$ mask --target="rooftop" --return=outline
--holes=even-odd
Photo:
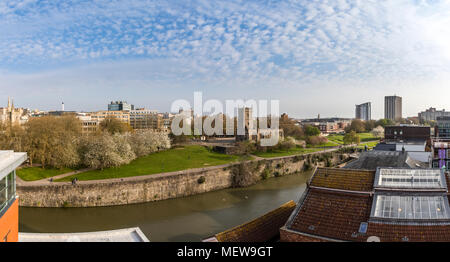
[[[393,151],[383,151],[371,150],[373,151],[362,152],[359,158],[352,161],[347,164],[344,168],[355,169],[364,169],[375,170],[379,167],[387,167],[410,168],[425,168],[429,167],[429,162],[423,162],[416,160],[421,159],[416,156],[412,156],[409,152]]]
[[[367,171],[346,169],[324,168],[319,168],[315,172],[307,189],[298,203],[297,207],[289,219],[285,227],[289,232],[310,238],[333,241],[450,241],[450,212],[447,188],[448,177],[440,170],[425,169],[417,170],[398,168],[380,168],[376,171]],[[326,182],[322,179],[327,173]],[[319,181],[321,187],[317,187]],[[360,187],[356,186],[359,182]]]
[[[19,242],[150,242],[147,238],[138,227],[132,228],[107,231],[88,232],[80,233],[19,233]]]
[[[19,153],[8,150],[6,151],[0,150],[0,179],[1,179],[13,171],[18,167],[24,162],[27,160],[27,154],[25,153]]]
[[[279,228],[281,228],[290,216],[296,205],[295,201],[289,201],[278,208],[266,214],[251,221],[225,231],[217,234],[210,238],[204,240],[204,242],[265,242],[273,240],[279,236]]]

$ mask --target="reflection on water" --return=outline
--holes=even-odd
[[[227,189],[188,197],[155,202],[122,206],[85,208],[30,208],[20,207],[19,231],[24,232],[82,232],[108,230],[130,227],[139,227],[151,241],[199,241],[206,237],[251,220],[273,209],[290,200],[297,201],[305,189],[307,180],[311,176],[310,172],[301,174],[269,179],[251,187],[245,188]]]

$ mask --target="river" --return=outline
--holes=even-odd
[[[84,208],[31,208],[21,207],[19,211],[19,232],[32,232],[36,233],[49,232],[55,233],[68,232],[83,232],[109,230],[131,227],[139,227],[152,242],[173,242],[200,241],[204,238],[251,220],[278,207],[289,200],[297,201],[306,188],[306,181],[310,178],[311,172],[269,179],[247,188],[238,188],[228,189],[187,197],[147,203],[120,206]]]

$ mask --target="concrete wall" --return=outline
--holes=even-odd
[[[233,187],[234,168],[239,164],[230,164],[220,166],[168,173],[117,179],[90,181],[79,181],[77,185],[61,182],[55,182],[50,185],[22,185],[17,187],[20,202],[20,206],[35,207],[88,207],[121,205],[154,201],[188,196]],[[304,156],[297,157],[292,156],[273,159],[256,160],[245,162],[252,167],[252,173],[257,176],[256,180],[260,180],[265,169],[270,171],[269,177],[289,175],[303,171],[305,161]],[[342,157],[335,152],[332,158],[334,164],[338,164],[347,156]],[[325,162],[315,162],[320,166],[324,166]],[[199,183],[200,177],[204,177],[204,183]],[[309,157],[317,158],[317,154]]]

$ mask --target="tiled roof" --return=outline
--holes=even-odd
[[[358,237],[353,234],[357,233],[361,222],[367,222],[370,215],[370,207],[372,199],[369,195],[344,193],[315,189],[309,189],[307,194],[299,211],[288,228],[300,232],[334,239],[355,241]]]
[[[325,169],[319,169],[317,173],[321,179],[317,180],[313,177],[311,185],[321,185],[321,188],[313,187],[308,188],[299,204],[299,205],[291,219],[286,223],[286,228],[292,232],[326,240],[357,241],[367,241],[369,237],[375,236],[381,241],[388,242],[411,241],[409,242],[424,241],[450,241],[450,225],[434,223],[414,224],[409,223],[403,224],[393,222],[378,222],[370,221],[370,215],[373,197],[373,190],[366,186],[361,188],[351,187],[355,191],[337,191],[332,189],[342,188],[343,182],[336,182],[337,177],[350,180],[353,178],[357,180],[361,179],[359,173],[347,173],[347,177],[342,178],[344,173],[339,169],[335,169],[336,173],[328,170],[328,176],[323,179]],[[359,233],[359,229],[362,222],[367,222],[367,233]],[[450,176],[446,175],[447,184],[450,181]],[[353,185],[353,183],[346,181],[344,185]],[[326,188],[327,184],[331,187]]]
[[[424,241],[431,242],[443,242],[441,241],[450,242],[450,225],[405,225],[391,224],[373,223],[369,223],[368,227],[367,236],[377,236],[383,242],[399,242],[403,241],[418,242]]]
[[[410,168],[416,168],[420,167],[424,168],[428,167],[428,163],[424,163],[416,160],[412,158],[409,152],[401,152],[379,151],[373,151],[362,152],[359,158],[348,163],[344,168],[357,169],[375,170],[379,167],[387,167]]]
[[[249,222],[223,232],[215,235],[218,242],[265,242],[271,240],[275,238],[279,235],[279,229],[284,225],[295,208],[296,204],[293,200],[284,204],[278,208],[258,218]]]
[[[328,168],[318,168],[313,177],[311,181],[311,186],[329,188],[346,190],[357,191],[372,191],[375,173],[375,171],[361,170],[344,169]]]

